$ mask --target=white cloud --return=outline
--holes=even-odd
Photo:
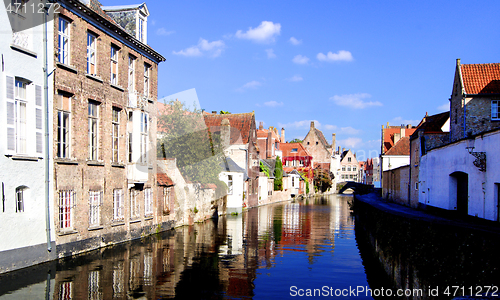
[[[320,129],[321,125],[317,120],[303,120],[301,121],[297,121],[290,123],[278,123],[278,127],[286,128],[290,129],[291,128],[302,129],[306,129],[310,127],[310,125],[311,121],[314,121],[315,123],[315,127]]]
[[[300,55],[296,55],[292,60],[294,63],[299,64],[307,64],[309,62],[309,58],[308,58],[305,56]]]
[[[372,106],[382,106],[382,103],[377,101],[363,101],[363,99],[372,97],[370,96],[372,95],[365,93],[357,93],[359,94],[337,95],[336,95],[330,98],[330,100],[333,100],[337,105],[350,107],[356,109],[361,109]]]
[[[273,49],[266,49],[267,56],[269,59],[274,58],[276,58],[276,54],[275,54]]]
[[[235,35],[238,38],[251,40],[255,42],[264,43],[270,43],[275,41],[275,37],[280,34],[281,29],[281,25],[279,23],[275,23],[268,21],[263,21],[256,29],[249,27],[249,29],[245,32],[238,30]]]
[[[266,103],[265,101],[264,106],[272,107],[283,106],[284,104],[283,102],[271,101],[267,102]]]
[[[303,80],[303,78],[299,75],[294,75],[294,76],[288,79],[288,81],[294,82],[298,82]]]
[[[157,29],[156,34],[162,36],[167,36],[172,34],[176,32],[174,31],[168,31],[163,27]]]
[[[294,45],[300,45],[302,42],[302,40],[299,40],[294,37],[291,37],[289,40],[290,43]]]
[[[316,58],[320,61],[326,61],[330,62],[339,61],[352,61],[353,59],[352,55],[349,51],[341,50],[336,53],[328,52],[326,55],[322,53],[318,53]]]
[[[324,128],[327,130],[336,130],[337,128],[337,126],[333,125],[326,124],[325,126],[324,124]]]
[[[449,111],[450,109],[450,104],[448,103],[446,103],[436,108],[438,109],[438,110],[442,112]]]
[[[398,126],[403,124],[405,125],[410,124],[414,126],[418,125],[419,124],[421,120],[414,120],[404,119],[401,117],[396,117],[389,123],[393,126]]]
[[[263,85],[259,82],[254,80],[255,81],[251,81],[245,84],[241,87],[237,89],[237,91],[242,92],[249,89],[255,89],[260,86]]]
[[[341,147],[348,148],[358,148],[356,147],[362,144],[362,138],[350,137],[349,138],[341,140],[336,141],[336,145],[340,145]]]
[[[185,56],[189,57],[200,56],[206,55],[210,57],[216,57],[220,56],[225,47],[225,43],[221,40],[210,42],[204,39],[200,38],[198,45],[187,48],[184,50],[177,51],[173,51],[173,54]]]
[[[362,131],[361,130],[353,128],[354,127],[341,127],[341,132],[344,134],[353,135],[358,134]]]

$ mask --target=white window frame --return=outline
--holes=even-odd
[[[149,118],[148,113],[144,112],[141,112],[140,129],[140,163],[145,164],[147,163],[148,159],[148,140],[149,122]]]
[[[96,52],[97,36],[91,32],[87,32],[87,74],[94,76],[96,76],[97,75],[96,58],[97,53]]]
[[[58,207],[59,209],[58,215],[59,215],[58,221],[59,229],[62,230],[66,230],[73,229],[73,211],[75,203],[75,194],[73,190],[60,190],[59,193]]]
[[[102,202],[102,196],[103,196],[101,191],[89,191],[89,227],[97,226],[100,225],[100,209]]]
[[[130,189],[129,191],[130,199],[130,217],[132,220],[139,219],[140,217],[140,207],[139,202],[137,198],[138,194],[138,190],[134,189]]]
[[[151,66],[146,63],[144,63],[144,89],[143,93],[145,97],[149,97],[150,89],[150,72]]]
[[[128,89],[129,93],[134,92],[135,90],[135,64],[136,58],[131,55],[129,55],[128,60]]]
[[[170,212],[171,194],[171,187],[163,187],[163,192],[164,208],[164,212]]]
[[[88,156],[89,160],[98,160],[99,138],[99,103],[95,101],[89,100],[88,103]]]
[[[110,56],[111,64],[110,83],[114,85],[118,86],[118,54],[120,49],[117,47],[113,45],[111,45]]]
[[[70,158],[71,130],[71,97],[59,94],[60,103],[58,108],[57,115],[57,125],[56,146],[57,150],[56,155],[60,158]]]
[[[124,218],[124,211],[123,194],[123,190],[121,189],[115,189],[113,192],[113,220],[123,220]]]
[[[491,120],[496,121],[500,121],[500,100],[492,100],[491,103]]]
[[[145,216],[148,217],[153,215],[153,195],[152,188],[145,188],[144,191],[144,200],[145,206],[144,213],[145,211]]]
[[[6,76],[6,105],[7,110],[6,114],[7,140],[7,151],[10,152],[20,154],[28,154],[28,91],[27,87],[29,83],[25,80],[16,77]]]
[[[88,299],[93,300],[103,299],[102,298],[102,294],[100,291],[100,272],[97,270],[93,270],[95,271],[90,271],[88,275]]]
[[[68,65],[70,64],[70,22],[62,17],[59,17],[58,30],[58,62]]]
[[[120,118],[120,114],[121,110],[113,106],[112,111],[112,162],[119,162],[119,134]]]
[[[24,186],[20,186],[16,188],[16,198],[15,196],[16,202],[16,213],[20,212],[24,212],[25,210],[24,206],[25,202],[25,192],[27,189],[28,188]]]

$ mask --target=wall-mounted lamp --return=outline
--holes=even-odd
[[[466,150],[472,155],[476,158],[473,163],[480,171],[485,172],[486,170],[486,153],[484,152],[474,152],[474,146],[475,140],[476,139],[472,138],[467,140],[467,143]]]

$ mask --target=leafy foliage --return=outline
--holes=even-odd
[[[275,171],[274,177],[275,175],[274,184],[274,190],[276,191],[280,190],[279,191],[283,190],[283,168],[281,160],[279,156],[277,156],[276,158]]]
[[[260,171],[265,173],[268,178],[272,177],[270,176],[270,172],[269,168],[265,165],[264,165],[262,161],[260,161]]]
[[[197,182],[203,184],[215,184],[217,187],[216,195],[221,196],[225,191],[225,184],[218,179],[218,176],[221,171],[220,162],[223,157],[222,148],[220,144],[220,136],[213,136],[206,127],[204,121],[201,111],[195,108],[191,109],[187,108],[184,104],[178,101],[170,101],[166,107],[166,111],[160,113],[158,117],[158,128],[164,132],[165,136],[158,141],[157,146],[157,157],[162,158],[175,158],[179,169],[185,179],[192,182]]]
[[[289,140],[289,143],[302,143],[303,141],[303,140],[296,138],[294,140],[293,138],[290,142]]]
[[[325,192],[332,187],[332,178],[331,173],[327,171],[319,168],[315,169],[314,170],[314,181],[315,191],[320,191],[323,193]]]

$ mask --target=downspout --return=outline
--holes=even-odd
[[[43,20],[44,23],[43,28],[43,53],[44,65],[43,69],[44,77],[44,90],[45,116],[45,200],[46,212],[45,210],[46,218],[46,229],[47,249],[49,252],[52,250],[51,243],[50,212],[50,164],[49,160],[50,156],[49,154],[50,150],[49,119],[49,108],[48,85],[48,51],[47,47],[48,42],[47,15],[48,13],[46,0],[44,0],[43,3],[44,7]]]

